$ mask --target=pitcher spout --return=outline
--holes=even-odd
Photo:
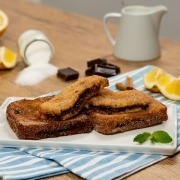
[[[167,7],[163,6],[165,5],[160,5],[158,6],[152,7],[152,17],[154,24],[154,25],[157,29],[158,30],[159,30],[159,26],[162,18],[164,14],[168,11]]]
[[[163,13],[167,12],[167,7],[163,5],[159,5],[154,7],[153,6],[154,12],[165,12]]]

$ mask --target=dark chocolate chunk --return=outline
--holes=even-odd
[[[95,67],[91,67],[87,69],[86,68],[85,75],[88,76],[94,75]]]
[[[111,64],[108,63],[106,59],[100,58],[98,58],[93,60],[87,61],[87,63],[88,69],[85,71],[85,75],[88,76],[95,75],[99,75],[105,77],[109,77],[117,75],[119,72],[120,74],[120,68],[118,66]]]
[[[120,71],[120,68],[114,65],[110,64],[106,64],[100,65],[101,64],[97,64],[95,65],[95,69],[94,73],[97,75],[99,75],[105,77],[109,77],[117,75]]]
[[[59,69],[57,75],[59,77],[65,80],[66,81],[78,79],[79,75],[79,72],[69,67],[61,69]]]
[[[103,64],[107,63],[107,60],[105,59],[97,58],[99,59],[95,59],[93,60],[87,61],[87,67],[95,67],[95,64]]]
[[[108,62],[107,66],[108,65],[115,69],[116,70],[116,74],[120,73],[120,67],[117,66],[113,64],[109,64]]]

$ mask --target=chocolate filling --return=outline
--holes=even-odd
[[[91,104],[89,106],[90,109],[97,111],[105,112],[109,114],[111,114],[115,112],[119,112],[122,113],[120,112],[124,113],[125,111],[129,112],[127,111],[132,112],[138,112],[144,110],[145,110],[150,106],[147,104],[139,104],[128,106],[123,107],[115,108],[108,106],[101,106],[103,105],[99,106],[95,106]],[[140,107],[140,111],[139,109]]]

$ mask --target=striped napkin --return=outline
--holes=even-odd
[[[85,179],[100,179],[107,180],[115,178],[122,179],[140,170],[164,159],[169,156],[158,155],[153,154],[151,155],[139,153],[134,153],[118,152],[114,153],[106,152],[98,151],[100,152],[80,150],[60,149],[31,148],[25,147],[0,147],[0,177],[7,180],[10,179],[38,179],[52,176],[69,172],[72,172],[77,175]],[[180,103],[166,99],[159,94],[152,94],[148,91],[144,89],[142,80],[143,74],[155,67],[151,66],[146,66],[137,70],[113,77],[109,79],[110,83],[110,89],[114,90],[116,89],[115,84],[117,82],[125,82],[126,75],[133,77],[134,83],[134,87],[140,90],[142,90],[151,95],[155,98],[164,103],[172,103],[177,105],[178,127],[177,143],[178,145],[176,153],[180,151]]]

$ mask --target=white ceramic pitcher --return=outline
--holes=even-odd
[[[128,6],[122,9],[122,13],[109,13],[104,16],[103,21],[105,32],[107,36],[113,47],[114,55],[119,58],[124,60],[137,61],[145,61],[155,59],[159,57],[160,55],[159,32],[159,27],[161,20],[162,15],[167,12],[167,8],[162,5],[153,7],[139,6]],[[107,26],[108,19],[113,17],[120,18],[119,26],[117,32],[117,36],[114,40]]]

